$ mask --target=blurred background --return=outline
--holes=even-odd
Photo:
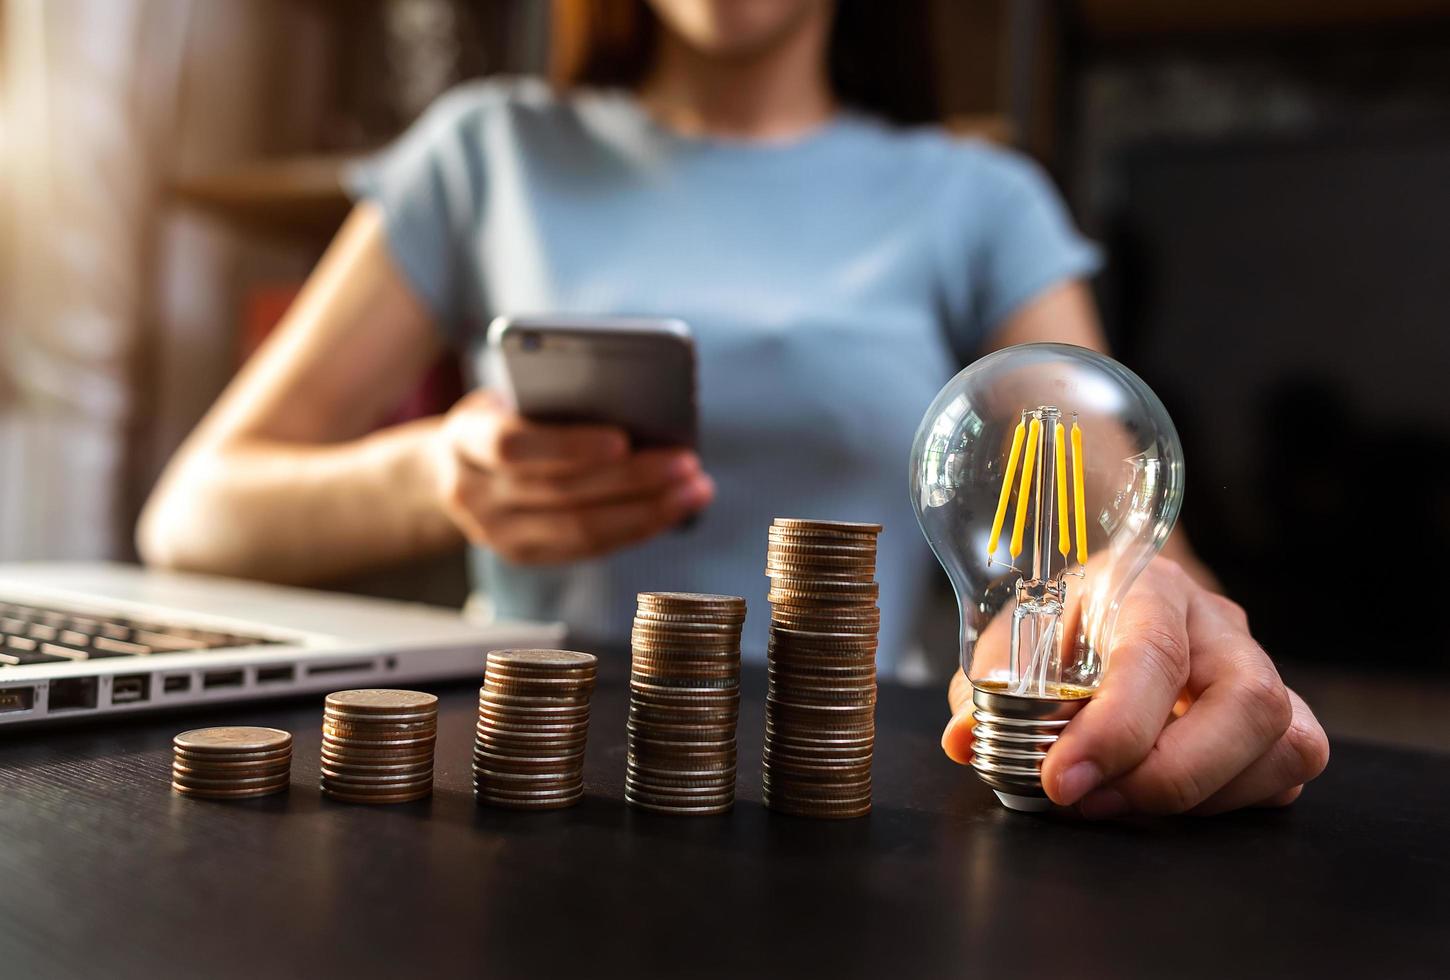
[[[1106,246],[1110,264],[1095,284],[1116,354],[1160,392],[1181,429],[1190,465],[1184,522],[1195,546],[1247,609],[1258,636],[1335,731],[1445,745],[1448,725],[1416,697],[1447,679],[1435,584],[1450,529],[1450,0],[936,0],[933,36],[946,125],[961,133],[1017,146],[1049,168],[1083,228]],[[492,73],[546,73],[551,5],[535,0],[0,0],[0,558],[134,558],[134,519],[164,461],[287,305],[349,207],[337,179],[345,161],[387,143],[449,85]],[[346,587],[449,604],[464,598],[462,558]],[[1316,699],[1316,679],[1351,672],[1406,707],[1371,724],[1335,710],[1341,684]],[[925,629],[913,676],[935,682],[954,665],[955,629],[949,609]],[[401,417],[440,410],[458,393],[457,371],[445,361],[399,411]]]

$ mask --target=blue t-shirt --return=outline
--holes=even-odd
[[[716,500],[694,525],[600,559],[555,567],[518,567],[484,551],[474,555],[475,580],[501,615],[564,620],[576,637],[627,639],[638,591],[665,590],[737,594],[749,600],[744,656],[762,659],[769,617],[764,569],[767,527],[776,516],[879,522],[880,665],[888,675],[911,640],[918,601],[938,571],[909,507],[907,458],[916,426],[933,396],[1003,319],[1053,284],[1094,272],[1098,252],[1078,235],[1050,184],[1036,166],[1015,154],[929,128],[901,129],[849,111],[793,143],[683,138],[655,124],[626,92],[591,92],[560,99],[539,81],[490,81],[467,85],[442,98],[396,145],[352,173],[353,190],[381,205],[392,257],[449,338],[481,373],[483,332],[495,315],[651,315],[683,318],[694,329],[699,361],[701,458],[717,485]]]

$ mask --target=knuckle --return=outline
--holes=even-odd
[[[1177,587],[1187,584],[1191,579],[1181,564],[1172,558],[1159,556],[1152,564],[1155,581],[1163,585],[1171,587]]]
[[[516,422],[506,421],[499,424],[492,432],[492,454],[501,464],[514,464],[527,457],[529,436]]]
[[[1159,621],[1150,621],[1139,626],[1135,635],[1141,658],[1148,667],[1160,674],[1165,683],[1176,689],[1182,687],[1188,678],[1189,656],[1186,636],[1166,623]]]
[[[1328,765],[1330,754],[1330,746],[1326,735],[1318,724],[1297,722],[1287,730],[1285,737],[1297,760],[1297,781],[1301,784],[1309,781],[1320,775]]]
[[[1205,593],[1204,600],[1216,614],[1232,623],[1248,633],[1248,620],[1247,613],[1241,605],[1222,595],[1215,593]]]
[[[1097,760],[1109,778],[1132,769],[1151,753],[1161,729],[1146,713],[1132,710],[1114,710],[1118,707],[1108,700],[1096,700],[1089,703],[1067,728],[1065,736],[1070,735],[1091,743],[1082,747],[1084,754]]]
[[[1160,757],[1159,771],[1147,793],[1146,809],[1156,813],[1171,814],[1184,813],[1201,803],[1208,795],[1191,768],[1179,762],[1168,761]]]
[[[1259,669],[1233,683],[1232,692],[1247,716],[1253,729],[1266,739],[1273,741],[1285,734],[1293,720],[1293,707],[1286,689],[1276,673],[1271,669]]]
[[[586,552],[595,546],[600,535],[598,524],[585,513],[578,511],[567,511],[560,516],[557,528],[560,538],[568,544],[572,551]]]

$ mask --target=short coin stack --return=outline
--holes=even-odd
[[[339,801],[377,804],[406,802],[424,798],[432,792],[438,699],[434,695],[406,690],[366,689],[332,693],[326,697],[320,765],[322,793]]]
[[[842,818],[862,816],[870,811],[876,677],[875,656],[879,624],[878,587],[874,579],[878,524],[776,518],[769,531],[767,564],[772,610],[768,656],[767,722],[763,763],[763,793],[766,806],[779,812],[809,817]]]
[[[588,731],[590,700],[597,673],[597,657],[587,653],[555,650],[501,650],[488,653],[483,687],[479,691],[479,710],[473,759],[474,790],[478,801],[502,807],[533,810],[565,808],[583,798],[583,763]]]
[[[734,803],[737,758],[735,737],[739,706],[740,638],[747,608],[743,597],[661,592],[639,594],[632,634],[631,690],[625,794],[628,802],[643,809],[672,814],[707,815],[727,812]]]
[[[183,795],[215,799],[236,799],[269,795],[287,789],[289,784],[292,749],[292,735],[279,729],[255,727],[219,727],[182,732],[173,738],[172,788]]]

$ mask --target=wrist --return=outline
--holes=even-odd
[[[376,438],[386,441],[386,481],[398,495],[406,533],[416,544],[416,550],[425,552],[441,550],[458,545],[459,533],[442,507],[441,492],[445,451],[442,432],[444,417],[438,416],[411,421],[377,434]]]

